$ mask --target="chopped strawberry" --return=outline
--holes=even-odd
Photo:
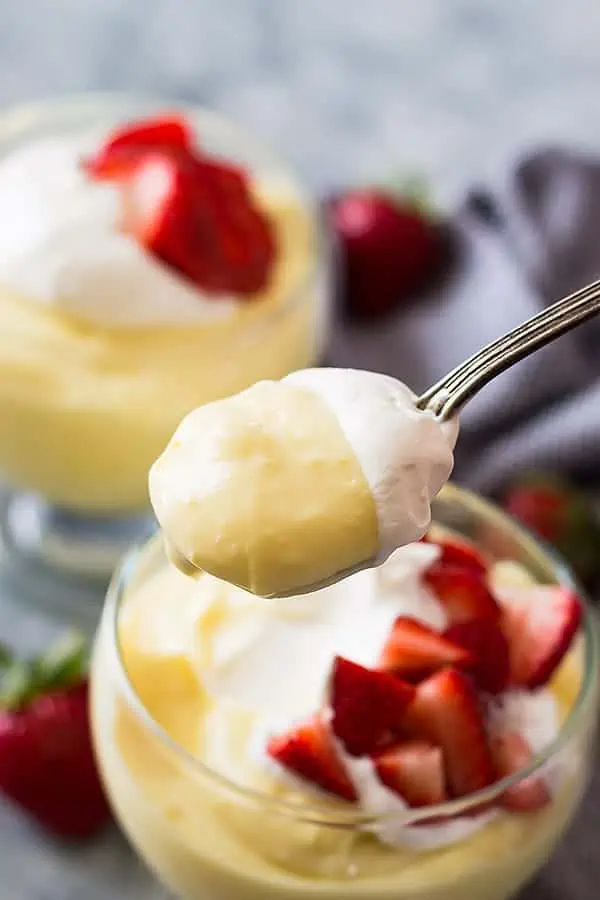
[[[443,756],[441,749],[425,741],[414,740],[398,744],[374,758],[375,770],[380,781],[391,790],[398,794],[412,807],[419,807],[441,803],[448,799],[445,787]]]
[[[519,772],[525,768],[531,763],[533,756],[531,749],[523,737],[516,732],[506,732],[493,737],[491,741],[491,749],[497,778],[501,779]],[[503,792],[500,802],[505,808],[515,811],[525,812],[538,810],[548,804],[551,798],[548,788],[543,778],[537,775],[531,775],[517,782]]]
[[[582,609],[579,597],[568,588],[557,585],[538,585],[534,587],[503,589],[500,596],[503,603],[503,627],[510,645],[510,677],[512,683],[532,689],[542,686],[549,680],[569,649],[580,625]]]
[[[500,613],[499,607],[481,573],[471,568],[450,566],[436,561],[426,570],[423,577],[426,584],[434,593],[446,611],[451,624],[476,618],[497,618]]]
[[[473,662],[469,669],[478,687],[491,695],[501,693],[508,686],[510,666],[509,645],[498,620],[490,618],[484,618],[454,623],[445,632],[443,636],[472,653]]]
[[[378,663],[379,668],[400,675],[410,681],[417,681],[424,677],[445,666],[470,667],[474,664],[475,660],[470,651],[447,636],[443,636],[426,625],[410,617],[399,616],[396,620],[381,653]]]
[[[400,724],[405,710],[414,697],[414,687],[386,672],[371,670],[341,657],[335,658],[330,684],[330,701],[332,712],[332,729],[350,755],[359,756],[376,752]]]
[[[437,561],[442,566],[453,566],[469,568],[481,573],[485,573],[489,567],[487,562],[482,554],[475,546],[468,542],[459,539],[453,536],[452,538],[442,538],[434,540],[428,538],[428,542],[437,544],[441,549],[441,554]]]
[[[70,641],[46,656],[30,662],[19,661],[4,670],[2,677],[2,711],[0,715],[0,791],[28,812],[45,828],[61,838],[80,839],[91,837],[110,821],[110,813],[95,764],[89,722],[89,706],[88,685],[82,674],[84,657],[81,641]]]
[[[267,744],[267,753],[282,766],[294,774],[311,782],[325,791],[352,802],[357,800],[356,791],[336,750],[333,738],[326,723],[320,715],[282,735],[272,738]]]
[[[482,789],[494,781],[494,772],[483,720],[476,693],[467,676],[455,669],[448,668],[432,676],[417,686],[416,695],[405,716],[404,727],[414,737],[427,740],[442,748],[444,756],[446,779],[451,797],[461,797]]]
[[[183,117],[176,115],[162,115],[123,126],[115,130],[95,154],[84,161],[83,165],[88,174],[96,179],[110,179],[134,166],[141,150],[157,149],[177,152],[190,148],[193,143],[193,133],[191,127]]]

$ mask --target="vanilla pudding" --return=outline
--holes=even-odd
[[[34,491],[64,509],[101,513],[137,510],[147,507],[147,471],[183,416],[195,406],[236,392],[262,378],[276,378],[314,361],[321,345],[323,287],[316,246],[317,236],[313,211],[294,181],[263,153],[249,145],[248,158],[252,203],[270,226],[275,250],[267,284],[251,296],[205,290],[182,275],[121,229],[117,184],[90,180],[80,164],[105,138],[118,120],[135,120],[139,113],[125,101],[95,105],[91,102],[57,105],[47,119],[13,115],[6,148],[0,145],[0,193],[6,215],[0,228],[0,476],[12,485]],[[218,154],[245,155],[245,138],[214,118],[193,109],[183,114],[191,127]]]
[[[149,481],[151,502],[175,558],[262,596],[288,594],[337,577],[346,572],[384,561],[394,549],[421,537],[431,522],[430,502],[451,474],[458,423],[441,424],[431,413],[416,409],[414,394],[398,380],[372,372],[335,369],[310,369],[295,372],[278,382],[262,382],[231,398],[194,410],[180,424],[164,452],[151,469]]]
[[[416,616],[432,627],[444,628],[446,612],[422,581],[423,572],[435,562],[436,548],[425,544],[402,549],[381,568],[366,570],[324,590],[326,594],[286,599],[270,604],[205,574],[192,581],[168,564],[157,541],[138,560],[120,599],[120,612],[110,600],[97,644],[93,675],[95,740],[106,783],[122,824],[148,863],[179,897],[224,900],[315,897],[406,898],[413,900],[503,900],[514,894],[544,863],[575,811],[588,776],[590,735],[595,715],[596,687],[588,670],[593,661],[592,633],[586,631],[545,686],[527,694],[513,690],[494,708],[493,727],[520,727],[535,752],[542,752],[568,728],[561,750],[548,755],[543,772],[550,798],[540,808],[520,813],[494,804],[482,810],[479,802],[468,816],[421,824],[429,810],[413,810],[375,781],[365,760],[345,759],[360,798],[357,805],[338,800],[285,773],[265,752],[268,736],[305,717],[320,701],[330,659],[335,653],[371,666],[387,630],[398,614]],[[532,584],[532,576],[520,564],[504,561],[490,567],[489,581],[495,591]],[[527,547],[520,555],[540,577],[551,577],[551,563]],[[435,502],[446,521],[464,515],[459,494]],[[489,530],[511,531],[493,515],[483,525]],[[125,676],[114,642],[116,626]]]

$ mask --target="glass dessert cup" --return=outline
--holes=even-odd
[[[590,773],[598,694],[598,639],[592,613],[585,607],[580,639],[573,651],[576,677],[568,689],[568,708],[556,739],[521,772],[465,799],[404,813],[401,824],[414,827],[431,817],[473,813],[534,771],[549,777],[560,768],[561,780],[549,805],[533,814],[502,813],[482,829],[440,849],[418,850],[385,846],[372,832],[399,825],[398,816],[373,817],[303,791],[282,796],[246,786],[205,765],[181,746],[160,726],[138,695],[124,666],[119,639],[119,616],[130,594],[167,565],[160,536],[126,559],[110,587],[96,645],[92,676],[93,722],[96,748],[105,783],[117,816],[135,847],[162,882],[183,900],[263,900],[267,898],[332,898],[432,900],[504,900],[514,895],[544,865],[575,814]],[[503,514],[476,496],[448,485],[434,503],[434,522],[477,543],[493,560],[511,560],[526,568],[537,581],[574,586],[565,568]],[[160,678],[148,655],[144,678]],[[187,675],[182,670],[178,690],[185,692]],[[165,698],[175,709],[179,694]]]
[[[11,560],[29,574],[43,574],[42,591],[47,600],[50,573],[89,582],[97,580],[102,592],[117,560],[133,540],[139,540],[148,521],[147,471],[186,412],[198,405],[234,393],[263,378],[279,378],[293,370],[314,364],[320,359],[326,334],[328,289],[331,261],[328,242],[320,229],[315,208],[295,178],[260,144],[211,112],[169,100],[117,95],[93,94],[13,108],[0,116],[0,157],[36,138],[97,130],[100,136],[121,123],[175,108],[186,115],[197,130],[203,148],[247,167],[254,177],[282,187],[305,228],[302,261],[283,251],[274,276],[276,300],[247,301],[228,315],[202,323],[120,329],[103,328],[77,321],[0,287],[0,403],[0,481],[0,533]],[[59,369],[72,372],[73,392],[55,386]],[[281,232],[283,249],[295,245],[294,231]]]

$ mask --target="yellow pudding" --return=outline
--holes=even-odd
[[[240,394],[197,409],[186,417],[149,473],[151,503],[169,544],[173,561],[185,571],[203,570],[261,596],[279,596],[302,592],[386,559],[396,548],[419,539],[430,523],[430,502],[450,474],[457,423],[446,426],[429,413],[417,410],[413,393],[396,379],[368,371],[316,368],[297,371],[278,382],[260,382]]]
[[[147,472],[183,416],[196,406],[234,393],[262,378],[276,378],[313,362],[317,348],[321,286],[315,282],[316,238],[313,221],[298,196],[289,193],[268,190],[261,199],[272,220],[279,248],[272,280],[264,295],[247,301],[225,316],[189,325],[117,329],[86,323],[0,286],[0,476],[10,483],[39,493],[58,505],[75,510],[101,512],[139,510],[147,506]]]
[[[157,543],[144,552],[122,599],[121,613],[116,621],[109,605],[98,640],[93,670],[93,714],[96,745],[105,781],[121,822],[141,854],[171,889],[188,900],[249,900],[307,898],[406,900],[506,900],[541,867],[574,814],[589,772],[588,745],[596,705],[593,690],[581,705],[585,646],[576,645],[549,685],[563,723],[579,701],[579,724],[561,753],[547,764],[561,774],[550,805],[527,815],[502,812],[471,835],[445,846],[427,850],[385,845],[347,806],[301,787],[282,782],[257,762],[248,743],[255,713],[208,692],[202,678],[223,656],[223,667],[247,651],[246,633],[260,614],[261,601],[206,575],[192,582],[166,563]],[[289,659],[289,669],[310,668],[312,659]],[[303,617],[303,606],[291,604],[286,615]],[[121,661],[113,641],[118,627]],[[517,578],[514,565],[507,580]]]
[[[262,382],[233,397],[200,408],[188,416],[150,473],[150,494],[166,534],[176,548],[194,566],[262,596],[290,591],[299,585],[318,581],[376,555],[377,525],[374,500],[352,448],[338,422],[316,394],[290,382]],[[183,501],[171,503],[174,491]],[[172,471],[177,474],[177,485],[172,485]],[[170,471],[163,477],[165,462]]]

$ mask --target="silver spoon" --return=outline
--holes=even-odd
[[[600,279],[553,304],[504,335],[486,346],[463,362],[417,398],[416,405],[418,409],[433,413],[438,420],[446,421],[458,412],[468,401],[494,378],[524,358],[600,312]],[[291,592],[273,595],[279,597],[294,596],[324,588],[362,569],[372,566],[375,560],[367,560],[319,582],[299,588]],[[168,550],[171,560],[188,575],[200,574],[201,570],[170,546]]]
[[[600,312],[600,279],[553,304],[477,352],[454,369],[419,397],[416,404],[419,409],[430,411],[443,421],[449,419],[470,399],[494,378],[524,358]]]

